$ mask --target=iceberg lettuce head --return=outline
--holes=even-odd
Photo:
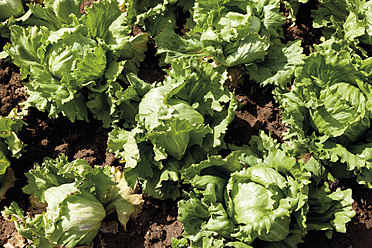
[[[357,176],[357,180],[371,188],[372,168],[370,155],[372,144],[370,140],[372,111],[371,59],[363,59],[347,46],[347,40],[339,41],[332,39],[316,47],[317,52],[312,53],[302,64],[297,66],[294,83],[290,90],[278,92],[277,96],[282,107],[283,121],[289,123],[289,130],[286,135],[287,139],[304,146],[319,159],[323,161],[333,172],[335,176],[340,178],[345,177]]]

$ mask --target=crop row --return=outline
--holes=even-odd
[[[120,159],[125,168],[122,172],[112,166],[91,166],[84,160],[69,161],[63,153],[56,159],[47,158],[27,173],[28,183],[23,189],[43,211],[33,216],[27,216],[15,201],[2,214],[16,223],[17,231],[36,247],[77,246],[90,244],[98,232],[102,221],[108,212],[116,211],[123,226],[140,211],[142,200],[136,189],[140,186],[143,194],[160,199],[178,199],[179,217],[184,229],[183,238],[173,242],[173,247],[253,247],[258,239],[263,247],[296,247],[309,230],[325,230],[328,237],[334,232],[346,232],[346,224],[356,213],[350,208],[353,201],[351,190],[331,190],[328,182],[343,178],[352,178],[372,189],[372,130],[370,126],[372,115],[372,18],[372,1],[321,0],[318,9],[312,11],[313,26],[322,30],[322,43],[313,47],[309,55],[305,55],[300,40],[284,41],[282,26],[286,19],[280,9],[286,8],[290,14],[287,18],[293,22],[300,5],[309,1],[251,0],[214,0],[98,1],[80,12],[81,0],[45,0],[40,3],[12,0],[0,2],[0,34],[10,40],[0,55],[20,68],[28,97],[21,111],[0,118],[0,151],[1,197],[12,185],[13,177],[9,156],[20,157],[25,146],[16,135],[24,124],[21,117],[33,106],[54,118],[64,114],[70,121],[98,119],[104,127],[112,127],[107,143],[108,151]],[[253,137],[248,145],[236,146],[223,141],[226,131],[240,105],[226,83],[231,67],[239,67],[257,86],[274,85],[273,93],[282,110],[283,121],[289,125],[282,144],[263,132]],[[139,64],[144,60],[149,40],[155,42],[160,64],[167,75],[162,82],[148,83],[138,78]],[[179,13],[186,17],[180,25]],[[134,35],[134,27],[141,31]]]

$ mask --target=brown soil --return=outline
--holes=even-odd
[[[43,157],[48,156],[54,158],[63,152],[71,159],[84,158],[91,164],[120,166],[119,162],[111,155],[106,152],[107,144],[107,136],[110,130],[102,128],[99,122],[93,120],[89,123],[80,121],[71,124],[66,117],[51,119],[45,114],[32,108],[23,120],[28,124],[19,132],[19,137],[27,146],[20,159],[12,159],[12,164],[17,180],[14,187],[7,192],[4,200],[0,202],[0,212],[5,206],[9,206],[12,201],[16,201],[24,210],[29,211],[30,204],[27,196],[21,190],[27,182],[24,173],[30,169],[34,163],[41,163]],[[101,231],[94,241],[93,247],[102,248],[170,247],[172,238],[180,238],[182,231],[182,225],[177,219],[177,202],[169,200],[162,201],[145,196],[143,209],[137,218],[130,220],[127,225],[127,230],[120,226],[116,216],[112,213],[103,220]],[[281,121],[280,110],[272,95],[272,87],[260,87],[255,83],[248,80],[248,76],[241,75],[241,70],[231,69],[230,74],[236,94],[236,98],[241,104],[241,108],[236,111],[236,117],[229,127],[225,138],[226,142],[238,145],[247,144],[251,136],[257,134],[260,129],[268,133],[271,132],[273,137],[281,141],[281,135],[285,128]],[[357,214],[348,225],[347,234],[337,234],[329,241],[322,232],[310,232],[299,247],[303,248],[318,247],[316,248],[329,247],[346,248],[353,247],[364,248],[371,247],[372,241],[372,191],[364,188],[356,183],[347,180],[340,182],[340,187],[353,189],[354,209]],[[26,99],[25,92],[18,69],[9,63],[0,60],[0,115],[5,116],[14,108],[19,108],[18,104]],[[312,29],[310,20],[309,10],[316,7],[316,1],[312,1],[300,8],[295,27],[288,21],[282,26],[287,41],[299,38],[303,40],[303,46],[309,50],[312,44],[319,43],[320,31]],[[145,81],[150,83],[163,80],[164,74],[160,68],[156,66],[159,62],[155,56],[155,47],[150,43],[146,59],[142,64],[139,76]],[[27,243],[22,237],[16,235],[14,224],[0,217],[0,247],[26,247]],[[5,40],[0,40],[1,45]]]
[[[148,49],[145,53],[146,56],[144,61],[142,62],[140,66],[140,70],[138,73],[138,77],[145,81],[146,83],[150,83],[151,84],[157,82],[161,82],[163,81],[165,76],[165,71],[164,73],[163,69],[158,66],[159,62],[159,58],[157,57],[156,56],[156,48],[154,42],[151,40],[148,44]]]
[[[14,108],[19,109],[18,103],[25,101],[25,88],[21,81],[21,77],[19,73],[19,69],[14,65],[10,63],[0,59],[0,115],[8,115],[10,111]]]
[[[107,216],[109,223],[114,223],[119,228],[115,228],[115,231],[107,232],[102,232],[102,227],[100,233],[95,240],[96,247],[99,248],[129,248],[152,247],[157,248],[166,247],[170,247],[172,238],[180,238],[183,230],[182,225],[177,219],[178,212],[176,202],[169,200],[162,201],[160,200],[147,197],[144,197],[145,203],[139,216],[135,219],[129,221],[127,225],[127,231],[124,231],[115,218],[115,216]]]
[[[273,87],[260,87],[257,83],[246,80],[244,80],[243,84],[236,89],[236,98],[241,105],[241,108],[235,112],[235,117],[233,121],[229,126],[225,138],[226,142],[240,146],[244,144],[248,144],[252,135],[258,135],[260,130],[264,130],[267,134],[271,133],[271,136],[279,141],[282,141],[282,133],[285,129],[285,127],[281,120],[280,110],[277,103],[275,103],[272,93]]]
[[[283,27],[284,34],[286,41],[291,41],[299,39],[302,41],[302,45],[304,49],[304,53],[308,55],[310,53],[313,44],[321,44],[320,38],[322,35],[322,29],[317,29],[312,26],[311,10],[318,8],[319,4],[316,0],[311,0],[305,4],[302,4],[299,9],[296,16],[295,26],[291,20],[287,19],[284,24]],[[282,5],[282,11],[287,18],[288,16],[288,11]]]
[[[80,11],[81,13],[85,13],[86,12],[85,8],[90,6],[97,0],[84,0],[80,7]]]

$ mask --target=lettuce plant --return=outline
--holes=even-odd
[[[167,52],[166,62],[170,60],[173,56],[180,56],[177,54],[183,54],[187,56],[202,56],[209,55],[216,59],[217,62],[227,66],[233,66],[241,64],[249,64],[259,59],[263,59],[269,46],[269,42],[263,35],[277,35],[276,30],[279,25],[283,20],[279,13],[275,16],[275,11],[270,10],[279,7],[279,2],[271,1],[271,5],[267,5],[265,9],[258,3],[242,1],[238,3],[229,1],[196,1],[192,10],[192,20],[195,24],[191,26],[190,32],[186,39],[177,36],[171,29],[167,28],[163,30],[156,40],[159,45],[159,53]],[[271,22],[263,23],[261,18],[270,13],[271,18]],[[184,46],[179,46],[182,42]]]
[[[190,189],[185,193],[187,197],[179,202],[179,219],[183,225],[184,231],[183,235],[190,240],[190,247],[255,247],[256,242],[260,240],[260,247],[296,247],[308,230],[334,230],[342,232],[346,231],[345,225],[355,213],[351,210],[352,199],[350,190],[331,192],[326,184],[322,184],[322,179],[326,174],[318,162],[313,157],[305,165],[305,160],[297,160],[286,152],[287,148],[276,143],[262,132],[259,137],[255,135],[248,146],[234,147],[235,151],[225,158],[218,156],[212,156],[198,164],[194,164],[184,170],[183,176],[185,183],[190,183]]]
[[[80,159],[70,162],[63,154],[57,159],[46,158],[41,166],[36,164],[34,168],[26,174],[29,183],[23,188],[24,192],[30,194],[38,200],[38,204],[46,203],[47,207],[43,213],[25,217],[17,203],[13,202],[9,208],[5,208],[3,215],[15,222],[18,232],[24,237],[32,241],[34,247],[54,247],[58,246],[69,247],[74,247],[78,245],[89,245],[99,231],[103,218],[112,210],[117,212],[119,220],[124,228],[130,217],[134,217],[140,212],[142,201],[142,196],[133,192],[128,186],[122,173],[115,168],[96,166],[92,168],[87,161]]]
[[[94,118],[102,120],[104,126],[108,127],[112,121],[119,119],[130,119],[134,114],[130,112],[130,101],[138,98],[125,75],[135,72],[140,61],[144,59],[144,53],[147,48],[148,34],[140,34],[135,37],[131,36],[132,30],[125,14],[120,11],[116,1],[107,0],[94,3],[92,7],[87,10],[87,15],[81,15],[79,1],[45,1],[45,8],[39,5],[32,8],[36,14],[33,20],[35,24],[26,28],[18,26],[11,27],[11,43],[4,48],[13,59],[15,64],[21,68],[22,78],[29,78],[29,82],[24,83],[27,89],[28,98],[27,105],[36,107],[42,111],[47,111],[51,117],[55,117],[60,113],[68,117],[71,121],[80,120],[88,120],[88,113],[92,113]],[[59,23],[58,20],[67,20],[67,23]],[[44,25],[45,20],[49,25]]]
[[[26,11],[27,9],[26,5],[24,0],[3,0],[1,1],[0,2],[0,37],[3,37],[8,39],[10,36],[10,32],[9,28],[13,25],[17,24],[22,23],[28,19],[30,17],[31,13],[30,11]],[[6,52],[2,51],[2,46],[0,49],[0,59],[5,59],[8,55]]]
[[[12,186],[15,179],[13,171],[10,167],[11,163],[9,159],[10,155],[18,159],[21,155],[21,152],[24,146],[21,140],[17,137],[17,133],[22,127],[24,123],[15,112],[11,112],[7,117],[0,116],[0,200],[3,199],[6,192]]]
[[[109,136],[108,149],[127,164],[125,173],[129,183],[132,184],[136,182],[137,178],[141,178],[145,193],[158,198],[174,198],[178,197],[179,174],[178,170],[183,166],[197,162],[204,158],[207,152],[213,151],[216,147],[223,146],[222,139],[229,123],[232,121],[237,104],[234,95],[223,85],[227,76],[227,71],[213,68],[211,64],[196,60],[181,59],[172,63],[172,70],[167,71],[169,75],[163,83],[155,86],[145,94],[138,105],[137,126],[132,129],[116,126]]]
[[[177,12],[180,10],[186,13],[193,6],[194,2],[193,0],[147,0],[143,1],[133,0],[130,1],[126,0],[120,0],[120,5],[122,10],[128,13],[128,17],[137,25],[142,27],[153,36],[157,36],[161,31],[164,25],[168,24],[175,28],[176,28],[177,18]]]
[[[279,12],[280,2],[276,0],[256,1],[208,1],[198,0],[190,10],[191,16],[184,28],[191,30],[182,36],[176,34],[171,23],[167,24],[155,39],[158,46],[158,53],[162,55],[166,64],[176,58],[185,56],[190,57],[205,57],[214,59],[218,65],[229,67],[236,66],[243,66],[252,79],[264,85],[269,83],[283,86],[287,84],[293,73],[294,64],[301,62],[302,52],[299,41],[282,44],[280,40],[281,34],[280,28],[286,18]]]
[[[12,156],[17,158],[21,156],[21,152],[24,146],[17,136],[17,132],[21,129],[24,123],[17,114],[17,113],[13,111],[7,117],[0,116],[0,156],[1,158],[0,174],[4,174],[6,169],[11,164],[7,158],[7,154],[11,153]]]
[[[351,43],[350,45],[362,51],[365,55],[370,56],[372,51],[370,47],[372,44],[372,2],[364,0],[360,1],[340,0],[335,1],[323,0],[320,3],[319,9],[311,11],[314,19],[313,25],[317,28],[323,28],[325,38],[328,39],[335,37],[347,40]]]
[[[328,40],[320,46],[314,48],[318,50],[305,59],[303,64],[297,67],[294,83],[290,90],[278,92],[277,96],[283,110],[283,121],[289,124],[289,131],[286,135],[288,140],[300,144],[329,166],[336,177],[348,177],[356,175],[359,183],[372,187],[371,182],[372,174],[371,160],[369,155],[371,151],[371,143],[370,136],[372,88],[371,82],[371,59],[362,59],[348,47],[347,41]]]

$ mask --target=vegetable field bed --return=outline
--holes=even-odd
[[[80,159],[87,161],[90,165],[109,166],[117,168],[122,172],[126,170],[124,160],[117,157],[120,152],[111,152],[108,147],[109,137],[117,129],[110,125],[105,125],[90,112],[87,116],[89,122],[82,120],[72,121],[61,114],[55,118],[31,105],[26,111],[24,107],[25,102],[29,97],[24,83],[31,77],[22,78],[21,71],[10,56],[0,60],[0,116],[5,117],[12,112],[22,112],[23,127],[17,132],[18,138],[25,146],[19,158],[8,156],[15,176],[14,186],[8,189],[0,204],[0,211],[6,209],[15,201],[26,214],[34,215],[42,212],[43,208],[35,207],[29,194],[25,193],[23,189],[30,180],[25,174],[37,164],[42,165],[45,158],[57,159],[64,153],[70,161]],[[178,206],[183,203],[185,195],[181,192],[189,190],[189,185],[179,185],[181,194],[174,197],[154,197],[147,195],[143,185],[136,185],[137,194],[144,193],[142,208],[136,217],[130,218],[124,228],[115,212],[110,212],[102,221],[98,232],[90,246],[79,246],[94,248],[133,248],[188,247],[182,244],[184,228],[179,218]],[[251,79],[249,73],[238,65],[228,66],[224,85],[239,105],[234,111],[234,117],[228,125],[223,137],[223,143],[238,147],[246,145],[262,131],[281,145],[286,142],[284,133],[288,131],[289,125],[283,122],[282,110],[278,98],[274,96],[275,86],[269,83],[264,86]],[[327,238],[325,230],[310,230],[303,238],[303,242],[298,244],[298,248],[365,248],[372,247],[372,190],[357,182],[354,177],[340,179],[328,180],[330,192],[352,190],[352,209],[356,213],[346,225],[346,233],[333,231],[332,237]],[[300,4],[296,14],[296,21],[290,18],[291,12],[282,2],[280,6],[280,14],[286,18],[280,28],[282,44],[288,44],[293,41],[301,40],[302,53],[305,57],[316,51],[315,46],[322,43],[323,28],[314,28],[311,11],[319,8],[320,2],[312,0]],[[144,58],[139,62],[138,78],[147,84],[152,85],[167,80],[169,71],[173,69],[170,63],[161,63],[162,58],[158,53],[158,41],[149,35]],[[9,221],[4,214],[0,217],[0,247],[31,247],[32,241],[26,239],[19,234],[13,221]],[[187,20],[191,15],[176,8],[177,33],[182,34],[187,33]],[[142,26],[132,27],[131,36],[145,37],[148,33]],[[250,245],[255,248],[269,246],[258,238]],[[224,147],[217,152],[224,158],[229,157],[230,149]],[[84,0],[81,6],[81,13],[85,13],[85,7],[94,4],[92,0]],[[308,152],[295,159],[307,161],[315,155]],[[10,39],[0,36],[0,48],[11,42]],[[286,247],[285,243],[270,247]],[[175,245],[176,239],[181,240],[179,245]],[[121,120],[114,124],[119,125],[125,121]],[[228,108],[226,101],[222,107]],[[212,60],[210,55],[206,60]]]

